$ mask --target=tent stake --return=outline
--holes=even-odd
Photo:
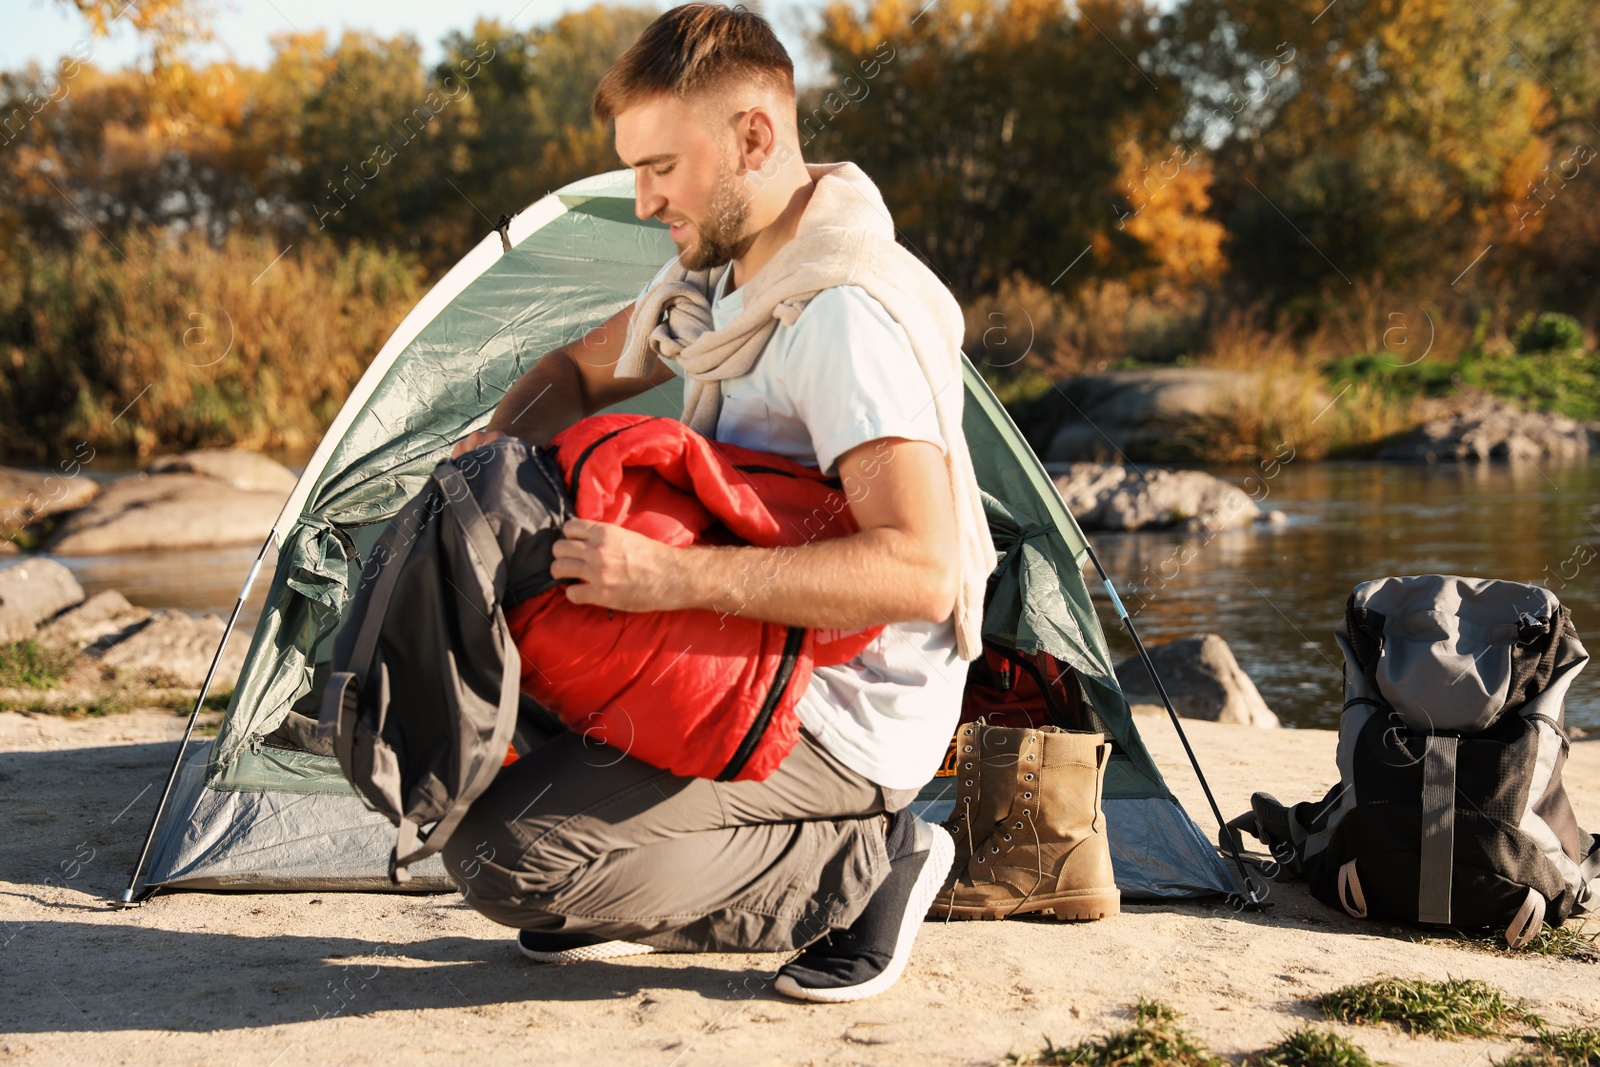
[[[1084,538],[1086,551],[1108,593],[1120,621],[1135,644],[1139,657],[1164,704],[1224,837],[1228,843],[1228,850],[1239,872],[1247,909],[1258,910],[1264,906],[1253,882],[1248,875],[1234,835],[1229,830],[1197,757],[1181,724],[1173,704],[1149,654],[1111,580],[1088,541]]]
[[[140,878],[200,713],[227,644],[267,552],[273,543],[275,534],[269,533],[244,582],[200,690],[151,822],[138,859],[130,877],[130,882],[121,899],[112,903],[119,908],[139,907],[147,893],[136,896]]]

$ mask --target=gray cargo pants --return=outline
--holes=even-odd
[[[905,807],[918,791],[884,789],[832,758],[805,730],[795,748],[765,781],[726,782],[680,777],[569,731],[561,731],[501,771],[450,837],[442,858],[471,907],[507,926],[587,933],[681,951],[780,951],[798,948],[853,922],[887,873],[885,813]]]

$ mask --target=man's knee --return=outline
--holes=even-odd
[[[469,900],[500,898],[510,889],[509,868],[517,864],[516,849],[506,825],[492,818],[480,817],[476,805],[455,829],[441,851],[441,857],[449,876]]]
[[[530,844],[513,820],[502,818],[492,807],[479,800],[457,827],[441,852],[448,874],[469,901],[517,901],[547,897],[568,886],[587,861],[564,843],[558,835],[547,831]]]

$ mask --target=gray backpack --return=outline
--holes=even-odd
[[[1569,744],[1564,725],[1564,696],[1588,659],[1565,609],[1548,589],[1501,580],[1428,575],[1374,580],[1355,587],[1336,637],[1345,655],[1344,705],[1336,755],[1341,780],[1321,802],[1285,807],[1264,793],[1252,797],[1252,811],[1229,825],[1258,835],[1291,870],[1304,875],[1315,897],[1354,916],[1471,928],[1501,927],[1511,947],[1522,947],[1547,923],[1555,928],[1575,912],[1600,908],[1600,838],[1581,832],[1561,779]]]
[[[389,875],[396,884],[409,880],[408,866],[438,852],[472,803],[489,785],[505,761],[518,722],[521,661],[502,608],[553,587],[551,549],[572,509],[558,469],[544,450],[507,436],[435,468],[423,490],[400,510],[374,548],[336,641],[316,733],[331,739],[343,773],[372,807],[399,827]]]

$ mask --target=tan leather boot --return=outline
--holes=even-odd
[[[1007,794],[992,789],[986,794],[982,788],[983,776],[999,766],[1009,767],[1016,762],[1023,731],[997,729],[980,720],[961,724],[956,735],[956,800],[950,817],[944,826],[956,842],[955,860],[944,888],[948,890],[958,875],[965,870],[977,844],[984,839],[1002,813],[1002,807],[1009,799]],[[947,899],[942,893],[938,900]]]
[[[1120,912],[1120,894],[1115,885],[1101,799],[1105,771],[1111,747],[1099,733],[981,726],[975,746],[983,756],[974,815],[969,817],[973,838],[964,866],[958,863],[949,882],[930,907],[929,918],[1001,918],[1014,914],[1049,911],[1061,920],[1102,918]]]

